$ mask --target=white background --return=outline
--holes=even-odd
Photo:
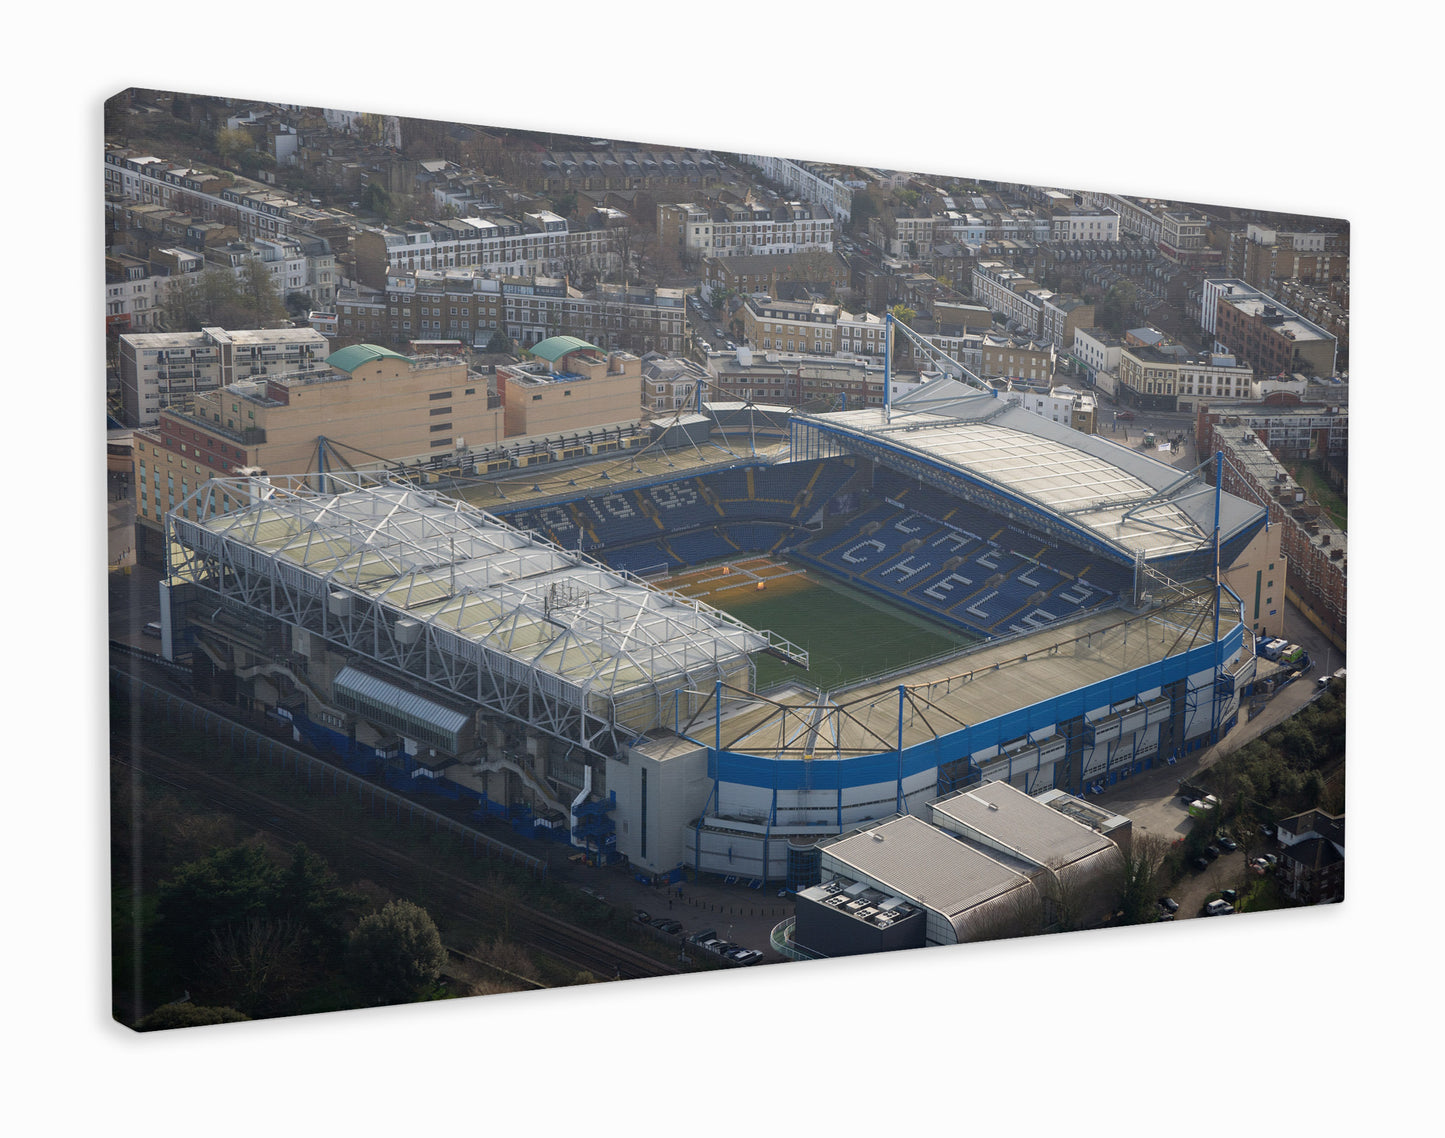
[[[6,99],[7,387],[14,404],[8,477],[9,723],[23,725],[6,750],[6,1114],[23,1134],[68,1132],[87,1124],[126,1134],[429,1130],[566,1134],[575,1130],[714,1133],[999,1127],[1007,1131],[1261,1133],[1270,1125],[1398,1134],[1431,1083],[1438,1054],[1438,792],[1441,730],[1433,720],[1439,600],[1413,588],[1438,551],[1435,474],[1419,459],[1435,445],[1439,238],[1421,224],[1438,197],[1439,105],[1421,34],[1364,5],[1341,17],[1327,4],[1232,5],[1161,16],[1162,5],[1088,2],[1075,6],[807,5],[796,20],[778,8],[652,5],[422,11],[407,25],[395,5],[134,8],[15,22]],[[588,989],[138,1036],[109,1021],[101,478],[101,111],[104,98],[128,86],[149,87],[1057,185],[1346,217],[1353,223],[1351,678],[1348,903],[1311,911],[755,971],[752,975],[611,984]]]

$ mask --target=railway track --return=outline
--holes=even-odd
[[[407,894],[419,878],[428,881],[428,911],[440,919],[474,920],[480,911],[506,910],[508,937],[569,966],[587,970],[602,979],[625,979],[677,974],[680,969],[414,857],[320,818],[297,804],[236,783],[229,778],[143,744],[137,748],[129,739],[113,737],[112,762],[138,770],[143,776],[195,796],[261,829],[290,841],[305,841],[319,848],[339,844],[346,847],[348,868]]]

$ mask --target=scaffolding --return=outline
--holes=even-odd
[[[313,474],[291,478],[212,480],[169,514],[169,576],[194,585],[200,598],[262,614],[316,635],[343,654],[370,661],[383,675],[420,683],[603,756],[615,754],[632,738],[673,721],[675,691],[710,687],[718,680],[750,690],[754,682],[753,654],[769,651],[806,665],[807,653],[769,631],[759,631],[702,602],[655,590],[641,580],[516,529],[475,507],[438,496],[388,474],[358,475],[331,470],[321,491]]]

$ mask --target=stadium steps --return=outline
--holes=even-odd
[[[600,544],[598,536],[589,518],[582,514],[575,503],[569,502],[565,506],[579,529],[583,531],[594,545]]]
[[[756,499],[755,471],[753,467],[748,467],[745,472],[746,476],[747,494],[747,499],[751,501]]]
[[[703,479],[698,478],[693,480],[703,500],[711,506],[719,516],[726,517],[726,513],[717,494],[709,487]]]
[[[812,492],[824,469],[824,464],[819,462],[804,489],[790,517],[796,519],[801,511],[811,499]]]
[[[668,527],[664,524],[654,503],[639,490],[633,490],[632,495],[637,502],[639,509],[643,516],[651,520],[658,529],[665,532]]]

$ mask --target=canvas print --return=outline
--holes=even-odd
[[[1075,931],[1269,913],[1344,899],[1349,223],[1094,188],[983,181],[941,152],[934,172],[715,150],[704,139],[636,141],[137,88],[106,101],[104,143],[113,1018],[149,1030],[844,957]]]

